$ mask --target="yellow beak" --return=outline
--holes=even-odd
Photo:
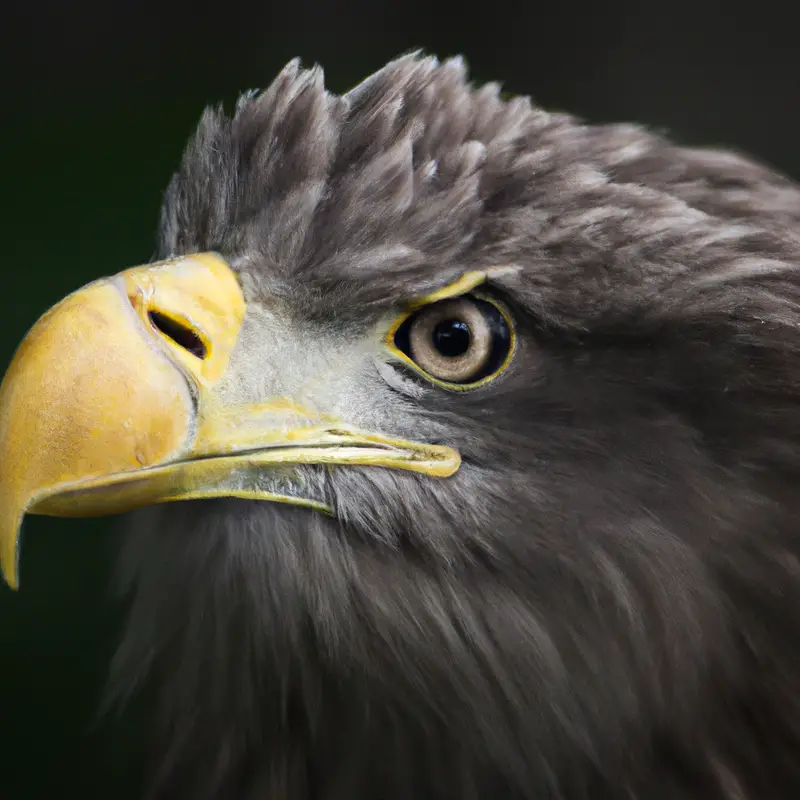
[[[297,481],[297,464],[359,464],[408,469],[443,478],[454,473],[460,465],[459,454],[450,448],[404,441],[354,429],[342,421],[308,411],[284,398],[253,406],[223,406],[211,390],[225,373],[245,315],[245,303],[237,278],[227,264],[215,254],[203,253],[124,271],[113,278],[97,281],[66,297],[38,320],[18,349],[0,386],[0,567],[9,586],[18,587],[18,534],[25,513],[78,517],[112,514],[159,502],[218,496],[244,497],[299,504],[330,512],[321,494]]]

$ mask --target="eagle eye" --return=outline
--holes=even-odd
[[[495,302],[485,297],[471,294],[435,302],[414,310],[400,318],[390,331],[389,344],[392,350],[431,381],[447,388],[462,390],[470,389],[486,383],[499,375],[508,364],[513,353],[515,339],[509,314]]]

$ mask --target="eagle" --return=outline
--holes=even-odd
[[[289,63],[266,90],[244,93],[233,111],[206,110],[165,193],[153,261],[92,282],[66,297],[35,323],[17,350],[0,387],[0,564],[10,587],[20,584],[20,531],[25,514],[81,517],[121,514],[119,584],[129,615],[110,669],[109,703],[146,695],[152,720],[146,798],[161,800],[797,800],[800,782],[800,186],[734,151],[684,147],[637,124],[593,124],[471,82],[463,59],[440,60],[415,52],[392,61],[345,95],[326,90],[321,69]]]

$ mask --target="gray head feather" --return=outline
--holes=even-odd
[[[635,265],[631,281],[653,296],[675,282],[675,264],[683,264],[695,274],[739,239],[743,249],[764,253],[765,230],[800,222],[800,192],[790,181],[731,153],[682,149],[634,125],[588,126],[570,116],[534,109],[526,98],[501,101],[496,83],[476,90],[467,82],[463,60],[438,61],[413,54],[391,63],[342,98],[325,91],[321,69],[301,70],[297,61],[290,62],[265,92],[244,95],[231,119],[218,110],[206,112],[165,197],[159,256],[210,248],[262,261],[276,274],[298,275],[322,295],[346,282],[363,305],[412,288],[420,292],[467,268],[519,262],[534,271],[538,291],[576,279],[564,261],[586,281],[584,263],[600,259],[621,279]],[[594,290],[586,293],[602,314],[604,277],[598,274]],[[369,279],[375,275],[385,282],[381,298],[370,291]]]
[[[244,95],[232,116],[207,110],[165,197],[158,256],[216,248],[243,274],[253,303],[281,295],[298,326],[328,317],[333,336],[471,268],[514,266],[491,282],[513,308],[522,344],[513,368],[491,388],[457,397],[441,392],[410,393],[379,370],[369,378],[435,438],[459,447],[465,467],[447,483],[368,469],[331,471],[327,479],[337,520],[264,504],[217,502],[162,509],[140,516],[122,562],[132,600],[131,623],[114,669],[118,693],[153,679],[161,723],[152,793],[159,798],[403,799],[704,800],[711,798],[774,800],[800,796],[797,676],[800,671],[800,589],[796,527],[800,473],[800,238],[800,189],[786,178],[733,153],[685,149],[632,124],[595,126],[534,107],[527,99],[501,100],[497,84],[472,88],[460,58],[442,63],[414,53],[391,63],[343,97],[325,91],[321,72],[290,63],[265,92]]]

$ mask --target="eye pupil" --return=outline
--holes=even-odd
[[[466,353],[470,348],[472,337],[469,325],[465,321],[458,319],[444,319],[436,325],[432,333],[433,344],[440,354],[449,358],[456,358]]]

